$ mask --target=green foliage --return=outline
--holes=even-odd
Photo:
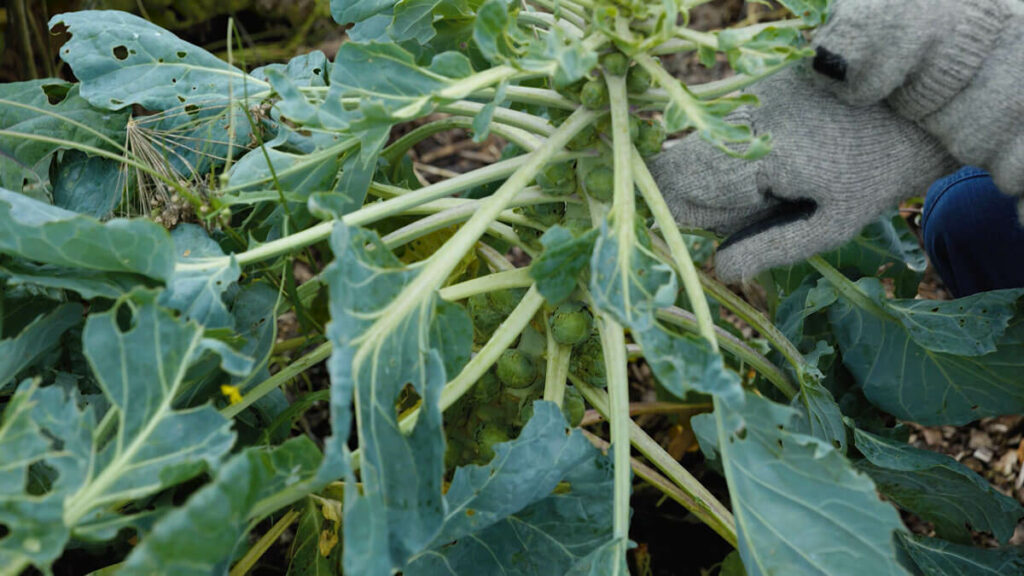
[[[722,574],[786,575],[1018,573],[1019,552],[968,548],[969,527],[1006,541],[1022,509],[954,461],[897,442],[882,413],[927,424],[954,424],[1022,409],[1020,291],[1000,291],[942,303],[913,300],[925,260],[908,225],[891,214],[822,259],[774,271],[762,279],[775,323],[711,280],[702,280],[641,157],[659,153],[667,133],[691,130],[726,153],[755,159],[769,151],[770,138],[725,120],[749,95],[705,98],[670,75],[655,56],[677,46],[709,60],[721,54],[740,75],[713,90],[730,93],[809,54],[800,27],[820,25],[828,12],[826,0],[783,0],[799,20],[705,34],[684,29],[692,3],[566,0],[550,9],[504,2],[332,0],[331,13],[350,36],[331,61],[318,51],[248,72],[139,18],[119,12],[77,12],[52,18],[72,36],[58,52],[78,82],[48,80],[0,85],[0,575],[65,570],[78,554],[104,547],[109,573],[224,573],[258,558],[267,526],[299,522],[287,558],[290,574],[625,574],[630,514],[630,442],[665,474],[650,480],[739,550],[723,563]],[[710,403],[714,411],[692,419],[705,457],[726,476],[732,513],[629,419],[630,363],[642,357],[665,400]],[[408,150],[424,138],[453,126],[510,140],[501,161],[428,185],[417,180]],[[604,456],[576,429],[589,406],[608,420],[612,450]],[[933,522],[940,538],[910,538],[900,524],[896,505]],[[741,337],[725,316],[747,320],[764,340]],[[278,343],[281,315],[299,327]],[[322,447],[302,437],[295,424],[321,435]],[[326,360],[329,384],[310,370]]]

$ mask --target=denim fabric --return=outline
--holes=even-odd
[[[957,298],[996,289],[1024,287],[1024,230],[1017,217],[1017,198],[1002,194],[986,171],[972,167],[967,167],[934,183],[927,193],[922,220],[924,247],[933,265],[952,294]]]

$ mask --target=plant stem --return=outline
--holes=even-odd
[[[685,242],[666,203],[646,165],[637,150],[632,148],[632,158],[636,171],[636,182],[643,198],[659,227],[668,247],[672,259],[694,311],[698,323],[700,334],[717,350],[714,321],[700,284],[700,279]]]
[[[827,280],[837,291],[843,297],[856,306],[884,318],[894,318],[891,314],[869,297],[854,283],[820,256],[813,256],[806,261]]]
[[[793,397],[796,393],[796,388],[787,374],[782,371],[766,358],[738,338],[721,328],[714,326],[718,342],[724,350],[749,365],[756,371],[762,375],[788,397]],[[699,324],[695,317],[689,312],[676,307],[672,307],[656,312],[659,319],[689,331],[700,334]]]
[[[561,407],[563,403],[572,351],[572,347],[560,344],[555,340],[550,329],[546,330],[547,350],[545,385],[543,399],[554,403]]]
[[[629,411],[630,417],[641,415],[690,415],[712,411],[713,405],[709,403],[696,403],[692,404],[686,403],[660,402],[630,402]],[[595,410],[591,410],[587,414],[579,426],[590,426],[604,421],[604,416]]]
[[[629,389],[624,328],[607,313],[600,312],[600,334],[605,360],[609,394],[608,414],[610,421],[614,470],[614,536],[625,544],[629,531],[629,502],[631,493],[629,427]],[[635,210],[635,196],[630,153],[632,146],[629,131],[629,109],[625,77],[607,74],[605,78],[608,89],[612,126],[612,140],[614,179],[613,214],[620,259],[630,254],[636,241],[634,230]],[[629,282],[628,275],[622,274],[622,282]],[[626,554],[624,544],[621,553]]]
[[[554,132],[555,128],[545,120],[524,112],[517,111],[502,107],[496,107],[493,114],[493,120],[543,136],[549,136]],[[463,100],[439,106],[438,111],[461,116],[475,117],[482,112],[485,104]]]
[[[803,356],[793,343],[763,314],[719,282],[701,273],[701,282],[705,292],[748,324],[768,340],[783,356],[798,373],[803,373],[806,362]]]
[[[507,86],[506,91],[506,97],[513,102],[528,104],[571,111],[577,108],[578,104],[564,97],[556,91],[542,88],[522,86]],[[495,89],[489,88],[473,94],[472,96],[490,100],[494,98]]]
[[[243,576],[249,572],[282,534],[301,516],[297,510],[289,510],[262,536],[230,570],[229,576]]]
[[[458,128],[468,130],[473,129],[473,120],[467,117],[453,116],[422,125],[404,135],[390,145],[381,152],[380,156],[394,166],[414,145],[435,134]],[[527,150],[532,150],[540,143],[528,132],[493,121],[490,127],[491,131]]]
[[[726,507],[640,427],[627,418],[631,443],[689,497],[688,501],[680,503],[733,546],[736,546],[737,539],[733,517]],[[589,403],[607,419],[609,415],[609,400],[606,393],[570,375],[572,382],[581,392]]]
[[[523,288],[532,286],[534,281],[530,275],[528,268],[516,268],[512,270],[498,272],[442,288],[439,292],[441,298],[448,301],[456,301],[468,298],[474,295],[514,288]]]
[[[467,220],[472,216],[478,207],[479,201],[470,201],[417,220],[390,233],[381,239],[385,246],[391,249],[404,245],[428,234]],[[506,242],[518,244],[520,240],[512,229],[496,220],[488,228],[487,233]],[[533,223],[522,215],[507,211],[499,215],[500,219],[526,225]]]
[[[328,358],[331,352],[331,342],[324,342],[312,351],[294,361],[283,369],[252,388],[244,395],[241,402],[229,405],[220,410],[221,414],[227,418],[232,418],[238,414],[258,400],[310,368]]]
[[[512,345],[544,303],[544,299],[533,285],[527,292],[517,306],[495,331],[493,336],[465,366],[459,374],[447,383],[442,391],[439,403],[442,412],[457,401],[477,383],[490,367],[496,363],[501,354]],[[400,430],[407,434],[413,431],[421,408],[417,407],[403,414],[399,419]],[[360,464],[359,449],[352,452],[350,461],[353,471],[358,471]]]

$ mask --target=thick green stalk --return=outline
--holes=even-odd
[[[868,297],[858,286],[820,256],[813,256],[806,261],[817,271],[837,290],[840,295],[858,307],[869,311],[873,314],[886,318],[893,318],[891,314]]]
[[[315,365],[327,359],[331,352],[331,342],[324,342],[312,351],[299,358],[281,370],[255,386],[246,393],[240,402],[229,405],[219,411],[227,418],[232,418],[261,398]]]
[[[547,349],[545,384],[543,399],[554,403],[561,407],[563,403],[572,351],[572,347],[560,344],[555,340],[550,329],[546,331]]]
[[[605,359],[609,393],[609,412],[614,468],[614,534],[617,539],[627,540],[629,531],[629,504],[631,492],[629,428],[629,389],[624,328],[608,314],[600,313],[600,333]],[[625,78],[608,74],[605,78],[608,89],[612,126],[612,142],[614,177],[612,216],[619,248],[619,257],[625,259],[632,253],[636,240],[634,231],[635,197],[630,153],[632,148],[629,130],[629,109]],[[622,282],[629,283],[628,274],[621,274]],[[623,288],[628,293],[629,285]]]
[[[641,428],[629,419],[629,435],[631,443],[677,486],[686,494],[687,500],[679,502],[698,518],[735,547],[737,540],[734,521],[729,510],[678,462]],[[607,419],[610,415],[608,394],[570,375],[570,379],[593,407]]]

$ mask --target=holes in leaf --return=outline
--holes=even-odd
[[[171,83],[174,84],[178,83],[177,82],[177,78],[172,77],[171,79]]]
[[[115,318],[119,332],[125,333],[131,330],[134,325],[134,316],[133,311],[130,306],[122,304],[117,307],[115,314]]]
[[[120,45],[113,48],[113,54],[115,58],[119,60],[126,60],[129,54],[127,47],[123,45]]]
[[[395,412],[396,418],[401,416],[402,414],[416,406],[420,403],[421,398],[412,383],[407,382],[400,391],[395,402]]]
[[[842,446],[842,443],[837,440],[833,440],[832,443],[835,449],[840,450]]]
[[[184,107],[185,112],[190,116],[194,116],[198,114],[200,110],[199,106],[193,104],[189,104]]]
[[[119,99],[114,98],[110,98],[109,101],[112,105],[117,106],[121,106],[125,103]]]
[[[4,539],[9,536],[10,532],[11,532],[9,528],[6,524],[0,523],[0,542]]]
[[[321,73],[321,68],[317,67],[318,68],[314,68],[312,71],[314,75],[320,75]]]
[[[183,59],[187,57],[187,52],[185,51],[178,51],[176,54],[176,55],[179,59]]]
[[[66,84],[48,84],[41,87],[42,91],[46,96],[49,104],[55,106],[61,103],[66,99],[70,89],[70,85]]]
[[[747,431],[745,427],[746,426],[739,428],[736,432],[734,436],[740,440],[745,440],[747,436]]]

